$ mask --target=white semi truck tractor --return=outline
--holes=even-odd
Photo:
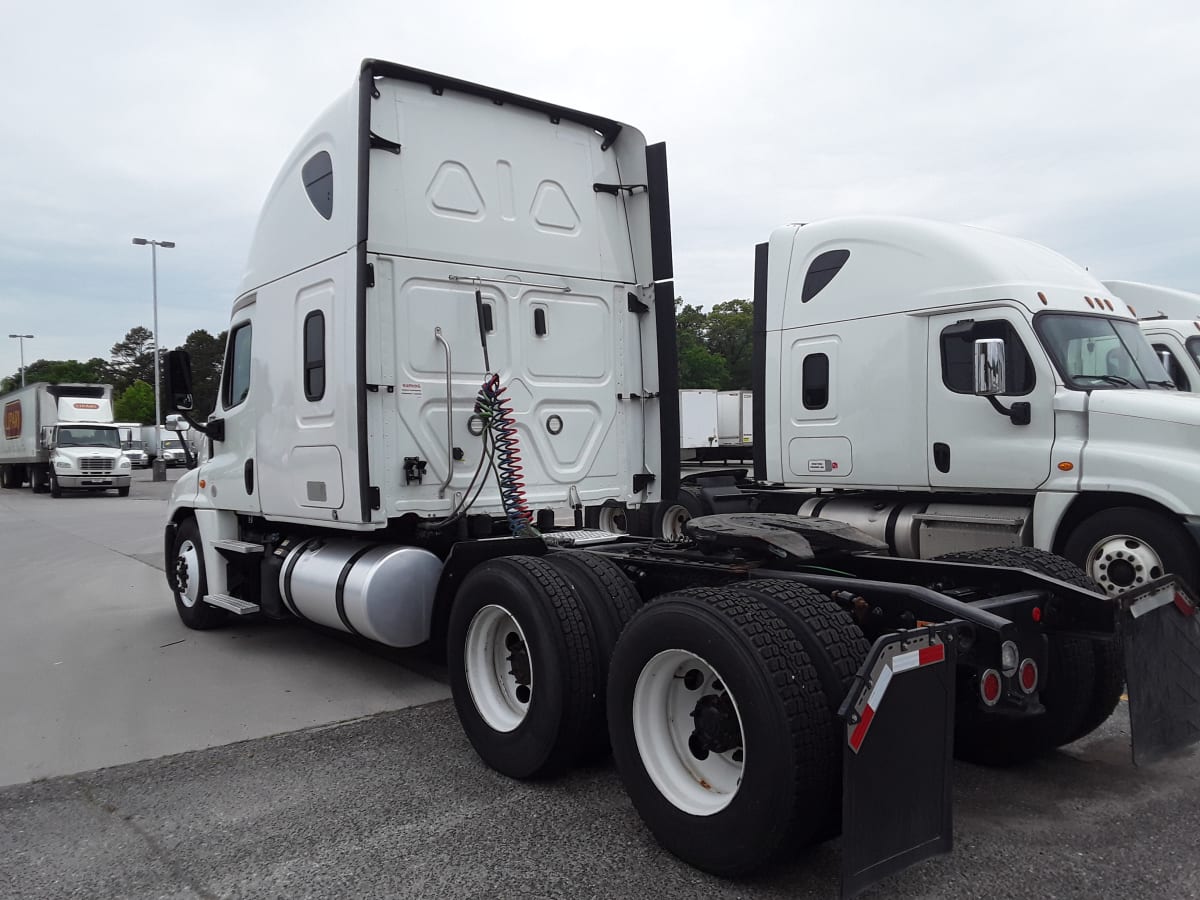
[[[759,250],[756,289],[757,384],[755,481],[781,489],[779,495],[760,494],[760,510],[789,508],[850,523],[887,543],[899,555],[927,558],[983,546],[1029,546],[1064,555],[1113,596],[1171,572],[1193,585],[1200,583],[1200,402],[1177,391],[1124,301],[1076,264],[1041,246],[981,229],[911,219],[858,217],[778,229]]]
[[[64,491],[104,491],[115,489],[120,496],[129,496],[132,464],[123,452],[120,432],[112,419],[112,386],[97,384],[51,384],[38,382],[0,396],[4,419],[4,439],[0,447],[0,487],[16,489],[28,483],[35,493],[49,492],[53,498],[60,498]]]
[[[173,490],[165,532],[166,578],[185,626],[215,628],[237,616],[304,619],[396,648],[428,644],[444,649],[456,710],[472,746],[486,764],[515,779],[549,774],[611,752],[639,816],[668,850],[708,872],[734,876],[842,831],[843,889],[848,894],[951,845],[950,755],[1009,764],[1041,754],[1094,730],[1116,706],[1127,669],[1136,759],[1143,763],[1196,740],[1197,702],[1187,683],[1200,658],[1200,621],[1192,593],[1168,573],[1112,599],[1065,560],[1021,546],[935,561],[889,558],[882,542],[842,523],[763,513],[695,518],[684,541],[669,543],[581,529],[586,508],[615,502],[633,510],[676,492],[680,461],[666,152],[628,124],[393,63],[365,60],[355,85],[303,134],[267,196],[232,317],[217,410],[197,428],[209,446]],[[167,406],[187,417],[193,405],[187,353],[167,354]],[[577,526],[560,528],[554,511],[573,507]]]
[[[1200,295],[1168,287],[1125,281],[1104,281],[1105,285],[1116,295],[1121,297],[1139,317],[1139,325],[1163,363],[1171,379],[1179,390],[1193,393],[1200,392]]]

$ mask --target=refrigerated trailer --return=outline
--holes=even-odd
[[[130,492],[131,463],[121,450],[121,435],[112,420],[112,386],[96,384],[51,384],[39,382],[14,390],[0,397],[4,418],[4,439],[0,447],[0,488],[18,488],[28,483],[35,493],[49,492],[54,499],[61,497],[63,491],[87,491],[115,489],[121,497]]]
[[[529,779],[612,753],[635,808],[661,844],[696,867],[736,875],[841,830],[845,893],[951,846],[950,752],[989,763],[1024,760],[1093,731],[1117,705],[1127,667],[1135,757],[1142,763],[1195,741],[1200,712],[1187,680],[1200,656],[1195,598],[1169,574],[1111,599],[1061,558],[1029,548],[981,550],[939,561],[888,558],[883,542],[844,524],[780,514],[720,514],[690,521],[683,542],[667,543],[556,525],[554,510],[618,503],[632,510],[676,495],[679,477],[674,308],[665,151],[628,124],[393,63],[366,60],[354,87],[318,119],[287,160],[265,203],[232,317],[218,406],[206,423],[190,422],[212,442],[208,457],[175,484],[164,534],[167,581],[183,624],[203,630],[242,616],[305,619],[390,646],[443,646],[459,721],[480,758],[502,774]],[[193,405],[187,354],[167,354],[167,405],[187,417]]]

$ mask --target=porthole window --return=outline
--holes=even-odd
[[[333,209],[333,183],[332,162],[329,152],[321,151],[309,159],[302,168],[302,177],[305,189],[310,200],[318,212],[327,220],[331,218]]]

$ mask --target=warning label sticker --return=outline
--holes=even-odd
[[[400,383],[400,395],[420,396],[422,393],[422,387],[420,383]]]

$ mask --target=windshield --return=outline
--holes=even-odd
[[[89,427],[59,427],[56,446],[63,447],[102,447],[116,449],[120,449],[119,433],[113,428]]]
[[[183,450],[182,443],[178,440],[163,440],[162,445],[163,449],[172,450]]]
[[[1043,313],[1036,316],[1035,325],[1044,344],[1060,373],[1070,387],[1083,390],[1156,387],[1173,388],[1160,362],[1136,322],[1092,315]]]
[[[144,441],[124,441],[122,444],[122,449],[127,451],[132,450],[139,451],[144,450]]]

